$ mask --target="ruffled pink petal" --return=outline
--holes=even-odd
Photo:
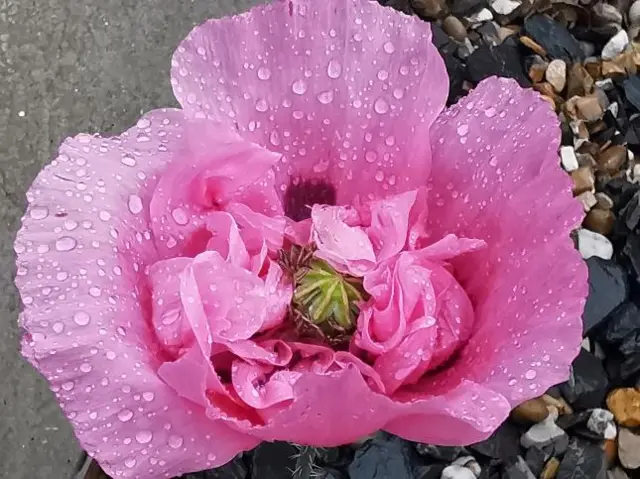
[[[459,378],[468,378],[502,394],[514,405],[542,393],[550,386],[566,379],[571,362],[579,350],[581,339],[581,316],[587,292],[587,269],[569,237],[569,232],[580,223],[583,215],[581,206],[572,198],[570,178],[560,169],[557,152],[560,134],[555,115],[536,92],[521,89],[513,80],[492,78],[482,82],[466,97],[439,117],[431,133],[435,174],[430,181],[428,229],[433,242],[452,232],[460,236],[484,240],[489,247],[480,253],[460,260],[453,260],[456,276],[473,302],[476,319],[473,335],[456,364],[441,374],[450,381]]]
[[[179,47],[173,58],[172,81],[175,95],[189,115],[214,119],[239,131],[244,138],[283,154],[282,161],[276,165],[276,184],[286,189],[291,177],[320,178],[336,186],[338,204],[350,204],[355,196],[384,197],[388,192],[409,190],[425,184],[429,174],[430,156],[429,130],[435,118],[444,106],[448,88],[447,76],[443,61],[432,43],[430,26],[416,17],[410,17],[367,0],[280,0],[235,17],[212,20],[195,29]],[[230,56],[228,46],[232,44],[238,46]]]
[[[25,307],[21,320],[24,331],[22,353],[48,380],[84,449],[97,459],[111,477],[150,479],[210,468],[225,463],[240,451],[254,447],[257,440],[231,429],[224,422],[208,420],[198,405],[184,399],[158,377],[157,372],[163,352],[150,323],[152,313],[150,292],[146,289],[145,270],[158,259],[149,224],[149,202],[158,177],[181,152],[180,137],[185,134],[186,122],[179,110],[154,111],[141,119],[135,127],[118,137],[104,138],[83,134],[64,141],[57,158],[38,175],[28,193],[29,206],[15,243],[18,271],[16,282]]]
[[[207,244],[207,250],[218,252],[224,260],[232,265],[249,270],[250,264],[250,259],[249,254],[234,219],[229,213],[221,212],[214,212],[207,215],[206,220],[207,230],[212,234]]]
[[[157,248],[162,257],[193,256],[203,250],[209,237],[206,231],[207,215],[223,209],[231,202],[242,202],[257,212],[275,216],[282,214],[282,208],[274,187],[274,178],[270,168],[279,160],[279,155],[242,139],[224,130],[213,122],[194,120],[188,125],[178,158],[165,171],[154,190],[150,205],[150,217]]]
[[[272,366],[256,364],[252,365],[243,361],[238,360],[233,362],[232,373],[232,382],[235,389],[238,394],[247,405],[259,410],[267,408],[279,403],[285,402],[294,398],[293,384],[300,377],[300,373],[284,370],[277,371],[272,374],[273,370]]]

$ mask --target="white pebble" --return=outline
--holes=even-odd
[[[449,465],[443,470],[441,475],[441,479],[476,479],[475,473],[469,469],[463,466],[457,465]]]
[[[571,146],[562,146],[560,151],[561,157],[561,164],[565,171],[570,172],[575,170],[579,168],[579,164],[576,156],[575,149]]]
[[[468,22],[472,24],[477,24],[492,20],[493,20],[493,14],[487,8],[483,8],[483,9],[476,13],[467,17]]]
[[[629,39],[626,30],[621,30],[616,34],[604,45],[601,56],[605,59],[612,59],[622,52],[625,49],[629,42]]]
[[[495,0],[491,3],[491,7],[497,14],[504,15],[508,15],[521,5],[521,1],[507,0]]]
[[[629,10],[628,15],[629,23],[632,25],[636,25],[640,24],[640,0],[636,0],[631,6]]]
[[[469,469],[473,472],[476,477],[479,477],[482,471],[480,466],[476,459],[472,456],[463,456],[453,461],[451,465],[456,465],[465,467]]]
[[[595,256],[608,260],[613,256],[613,247],[611,242],[603,235],[583,228],[578,231],[578,248],[583,258],[586,259]]]
[[[543,421],[534,425],[522,436],[520,441],[522,446],[527,449],[533,446],[543,447],[548,444],[552,443],[554,439],[558,438],[566,434],[562,429],[555,424],[555,420],[557,419],[557,411],[550,411],[549,416]]]

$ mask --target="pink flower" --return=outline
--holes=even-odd
[[[48,380],[81,443],[112,477],[157,478],[214,467],[267,439],[325,446],[347,444],[381,428],[411,440],[442,444],[468,444],[490,436],[514,406],[564,380],[581,343],[581,315],[587,290],[586,269],[568,235],[583,217],[580,205],[571,198],[570,181],[558,166],[559,128],[554,114],[537,94],[509,80],[493,78],[482,82],[460,103],[443,111],[448,84],[443,62],[432,44],[429,24],[364,0],[294,0],[258,7],[246,14],[209,22],[193,30],[173,57],[172,84],[183,109],[152,111],[119,138],[79,135],[64,142],[57,158],[39,174],[28,194],[29,207],[16,241],[18,286],[23,299],[23,353]]]

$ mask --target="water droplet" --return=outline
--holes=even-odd
[[[125,459],[124,463],[127,468],[134,468],[137,463],[136,459],[134,458],[129,458]]]
[[[68,251],[74,249],[77,243],[75,239],[67,236],[63,236],[57,240],[55,246],[58,251],[63,251],[61,252]]]
[[[386,136],[385,143],[388,146],[393,146],[395,143],[395,137],[392,135],[391,135],[387,137]]]
[[[80,371],[85,372],[83,373],[88,373],[92,370],[92,366],[91,365],[87,363],[84,363],[79,366]]]
[[[64,324],[60,322],[57,322],[53,324],[52,328],[55,333],[59,334],[63,332],[64,328]]]
[[[171,448],[176,449],[180,448],[182,446],[183,442],[183,438],[179,436],[175,435],[171,435],[168,439],[168,444]]]
[[[379,98],[375,101],[374,106],[374,110],[379,114],[384,114],[388,112],[389,110],[389,106],[388,102],[384,99],[383,98]]]
[[[150,431],[144,430],[137,432],[136,436],[136,441],[141,444],[145,444],[149,443],[152,439],[153,435]]]
[[[388,79],[389,75],[388,71],[382,69],[380,70],[379,70],[377,74],[377,78],[382,81],[384,81]]]
[[[376,181],[380,182],[383,181],[384,177],[384,175],[383,171],[379,170],[376,174],[375,177]]]
[[[110,213],[104,210],[103,210],[99,212],[99,218],[104,221],[108,221],[111,217]]]
[[[150,402],[154,400],[155,396],[156,395],[152,392],[144,392],[142,395],[143,399],[148,402]]]
[[[484,111],[485,116],[486,116],[489,118],[491,118],[495,116],[496,114],[496,110],[494,107],[490,107]]]
[[[535,370],[531,369],[530,369],[525,372],[524,377],[529,380],[533,380],[537,376],[537,372]]]
[[[173,220],[179,225],[185,225],[188,223],[189,219],[187,214],[184,209],[183,209],[179,207],[174,209],[171,213]]]
[[[131,420],[132,419],[134,414],[133,413],[130,409],[125,408],[118,412],[118,419],[123,422],[127,422]]]
[[[295,94],[302,95],[307,91],[307,85],[305,81],[301,79],[296,81],[292,84],[292,90]]]
[[[329,91],[321,92],[317,97],[320,103],[324,104],[328,104],[332,102],[334,97],[333,91],[331,90],[327,90]]]
[[[466,136],[469,130],[469,126],[465,124],[458,126],[457,130],[456,130],[459,136]]]
[[[386,42],[383,46],[384,51],[388,54],[391,54],[395,52],[395,48],[393,44],[390,42]]]
[[[71,391],[74,387],[74,383],[73,381],[69,381],[62,384],[61,387],[64,391]]]
[[[374,151],[370,150],[365,153],[365,158],[367,162],[372,163],[376,161],[377,159],[377,153]]]
[[[140,197],[137,195],[133,194],[129,196],[128,203],[128,207],[131,213],[136,214],[140,213],[142,211],[143,207],[142,201]]]
[[[89,288],[89,294],[93,297],[99,297],[101,294],[101,288],[100,288],[96,286],[93,286]]]
[[[122,163],[127,166],[133,167],[136,165],[136,161],[132,156],[128,155],[124,155],[121,159],[121,163]]]
[[[281,142],[280,137],[277,131],[276,132],[275,130],[270,133],[270,141],[272,145],[276,146],[280,145]]]
[[[259,79],[264,80],[268,80],[271,76],[271,72],[268,68],[264,67],[260,67],[257,71],[257,75]]]
[[[258,112],[265,112],[268,110],[268,106],[267,102],[263,99],[259,99],[256,103],[256,105],[255,107]]]
[[[45,207],[34,207],[30,209],[30,217],[36,220],[41,220],[47,217],[48,215],[48,209]]]
[[[339,78],[342,72],[342,66],[339,62],[335,60],[331,60],[328,64],[327,69],[327,74],[330,78],[335,79]]]
[[[91,319],[89,314],[83,311],[79,311],[74,314],[73,319],[76,324],[80,326],[84,326],[88,325]]]

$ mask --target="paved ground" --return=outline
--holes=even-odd
[[[41,167],[49,160],[64,137],[84,131],[119,132],[133,124],[140,113],[156,107],[174,104],[169,83],[168,69],[172,50],[193,26],[207,19],[243,10],[258,0],[0,0],[0,236],[0,478],[63,479],[69,478],[79,451],[71,430],[62,416],[45,383],[18,355],[18,333],[16,324],[19,302],[13,283],[14,267],[12,244],[25,203],[24,192]]]

